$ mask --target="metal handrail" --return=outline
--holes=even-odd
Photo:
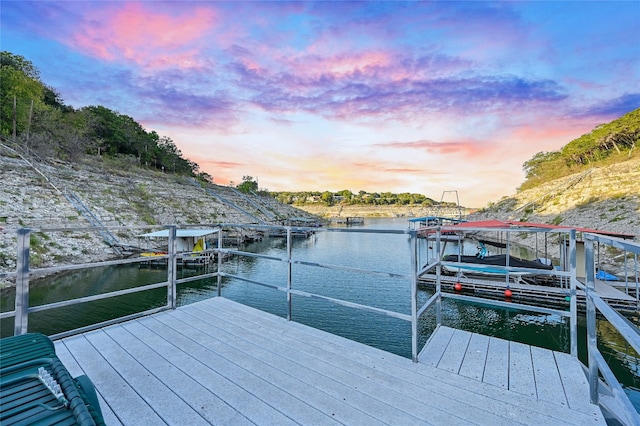
[[[588,377],[590,388],[590,399],[593,404],[604,405],[607,410],[614,414],[627,424],[640,424],[640,416],[621,387],[598,348],[597,341],[596,315],[599,311],[619,333],[636,351],[640,353],[640,335],[636,326],[635,329],[600,297],[595,293],[595,277],[594,242],[601,243],[637,254],[640,254],[640,244],[597,234],[584,234],[585,244],[585,257],[587,266],[586,273],[586,285],[585,289],[587,308],[587,339],[588,361]],[[612,395],[615,406],[611,407],[607,405],[608,401],[601,399],[601,387],[607,388]],[[599,379],[602,375],[604,383]]]
[[[270,256],[222,247],[222,231],[218,236],[218,247],[205,252],[218,254],[218,272],[177,279],[175,274],[177,258],[188,256],[188,253],[177,254],[176,243],[176,226],[145,226],[140,228],[149,229],[169,228],[168,254],[154,257],[154,259],[168,259],[167,281],[128,289],[88,296],[31,307],[28,305],[29,295],[29,278],[33,275],[40,275],[72,270],[146,262],[149,258],[143,257],[30,269],[29,263],[30,237],[31,232],[50,232],[95,231],[93,227],[73,228],[23,228],[18,230],[17,268],[15,273],[9,273],[5,276],[16,276],[16,298],[14,310],[0,313],[0,319],[15,317],[14,334],[25,334],[28,330],[28,315],[32,313],[125,295],[163,287],[167,288],[167,306],[151,310],[175,309],[177,302],[176,284],[208,278],[217,278],[219,296],[221,287],[221,277],[228,277],[287,292],[288,308],[288,319],[291,320],[291,311],[292,295],[319,298],[333,303],[384,314],[393,317],[411,321],[411,315],[401,313],[294,289],[291,284],[291,266],[299,265],[413,280],[413,274],[403,274],[391,272],[370,270],[294,259],[291,254],[292,242],[291,233],[298,230],[308,230],[328,232],[376,233],[381,234],[401,234],[412,233],[403,230],[371,229],[356,229],[278,226],[261,224],[255,225],[223,223],[215,225],[211,224],[206,226],[221,229],[235,228],[242,229],[283,229],[287,231],[287,256]],[[225,254],[259,258],[288,263],[287,287],[273,285],[222,272],[223,259]],[[58,334],[66,336],[94,328],[88,326]],[[109,229],[131,229],[131,227],[116,226]],[[185,227],[201,227],[206,225],[186,225]],[[108,324],[118,323],[118,319],[113,319]]]
[[[544,275],[556,275],[569,278],[570,282],[570,308],[569,312],[559,309],[547,308],[521,303],[517,304],[467,295],[448,294],[442,291],[442,285],[441,272],[442,266],[450,265],[454,266],[464,266],[466,263],[443,261],[439,258],[416,272],[416,276],[420,276],[427,271],[436,269],[436,290],[434,295],[421,307],[414,309],[418,320],[434,303],[436,307],[436,324],[441,326],[441,302],[443,297],[477,303],[550,314],[556,314],[563,317],[569,317],[570,323],[570,351],[572,356],[578,357],[577,342],[577,316],[576,287],[578,282],[576,278],[576,230],[562,230],[551,230],[552,232],[569,234],[570,244],[570,260],[569,271],[534,270],[529,268],[505,266],[491,266],[504,272],[508,281],[509,273],[526,272],[535,272]],[[428,232],[435,234],[436,240],[436,253],[440,253],[440,248],[442,233],[454,231],[459,232],[521,232],[516,229],[482,228],[466,228],[462,230],[453,226],[437,226],[428,228]],[[534,229],[534,232],[549,231],[542,228]],[[417,362],[418,353],[414,352],[413,357]]]
[[[445,264],[464,266],[458,262],[443,262],[439,258],[417,273],[421,274],[426,271],[436,269],[436,292],[426,303],[415,311],[418,319],[431,307],[435,305],[437,310],[436,324],[441,325],[440,310],[440,301],[444,297],[505,307],[569,316],[571,324],[571,354],[577,357],[577,321],[576,288],[585,289],[587,312],[587,337],[588,365],[587,376],[590,387],[590,402],[598,405],[623,424],[640,424],[640,416],[619,383],[597,346],[596,313],[600,312],[626,340],[636,352],[640,353],[640,331],[605,302],[595,291],[595,268],[593,242],[606,244],[624,251],[634,253],[635,260],[640,252],[640,244],[608,236],[597,234],[583,233],[585,244],[586,286],[579,283],[576,277],[576,230],[562,230],[551,230],[551,232],[569,232],[569,249],[570,263],[568,272],[555,271],[551,273],[570,278],[571,301],[569,312],[545,308],[462,295],[443,293],[441,286],[441,267]],[[460,231],[454,227],[434,227],[432,231],[436,234],[436,252],[440,253],[441,232]],[[471,229],[465,228],[464,232],[472,231],[511,232],[520,232],[516,229],[477,228]],[[527,271],[523,268],[498,267],[507,273],[520,270]],[[613,400],[601,398],[601,387],[605,388]],[[540,229],[532,232],[549,232],[549,230]]]
[[[20,229],[17,233],[18,250],[17,257],[15,311],[1,313],[0,318],[15,317],[14,335],[28,332],[28,314],[162,287],[167,288],[167,302],[165,306],[57,334],[57,338],[168,309],[175,309],[177,305],[176,284],[204,278],[217,278],[217,295],[221,295],[221,278],[228,277],[286,292],[288,308],[287,319],[291,320],[292,295],[317,298],[340,305],[385,315],[411,322],[412,336],[412,359],[418,362],[418,320],[431,308],[436,308],[436,324],[441,325],[442,299],[447,297],[459,300],[516,309],[556,314],[570,318],[571,336],[571,354],[577,357],[577,320],[576,289],[579,284],[576,278],[576,230],[550,231],[569,233],[569,270],[561,273],[570,280],[571,299],[569,312],[524,304],[517,304],[470,296],[443,293],[441,283],[441,270],[444,262],[437,260],[429,265],[429,269],[435,269],[436,291],[421,307],[417,302],[417,279],[421,271],[418,266],[417,231],[329,228],[305,228],[265,225],[220,224],[207,226],[218,228],[218,248],[207,250],[218,255],[218,271],[177,280],[176,273],[176,261],[179,256],[176,249],[176,225],[168,226],[169,232],[168,254],[162,257],[168,259],[167,280],[163,282],[33,307],[29,307],[29,275],[77,269],[148,261],[146,257],[31,270],[29,266],[29,236],[32,229]],[[292,232],[298,229],[306,229],[325,232],[377,233],[382,234],[407,234],[411,241],[411,274],[377,271],[294,259],[292,255]],[[585,291],[587,303],[587,328],[589,365],[588,372],[591,402],[595,404],[602,403],[599,396],[600,386],[607,386],[622,409],[622,419],[630,424],[640,422],[640,418],[598,349],[595,324],[596,312],[601,312],[636,351],[640,352],[640,333],[595,293],[595,272],[593,250],[593,242],[604,243],[636,254],[640,253],[640,244],[601,235],[584,233],[587,273]],[[292,288],[292,265],[300,265],[407,279],[411,281],[411,314],[406,314]],[[287,233],[286,256],[270,256],[224,248],[222,244],[222,230],[228,228],[263,229],[285,229]],[[269,284],[223,272],[223,254],[253,257],[287,263],[286,286]],[[453,227],[435,227],[433,231],[436,235],[435,250],[440,253],[441,234]],[[487,228],[483,231],[493,231],[520,232],[517,230]],[[522,270],[529,271],[525,268],[505,267],[506,273]],[[69,231],[69,228],[59,228],[55,231]],[[599,376],[605,378],[605,384],[600,383]]]
[[[167,281],[138,287],[67,300],[34,307],[29,307],[29,280],[31,275],[59,272],[63,271],[141,262],[146,262],[147,258],[141,257],[133,259],[123,259],[111,261],[77,264],[46,268],[30,269],[30,234],[35,230],[27,228],[17,229],[17,253],[15,310],[1,313],[0,319],[14,317],[14,335],[24,334],[28,332],[28,314],[67,306],[110,298],[132,293],[165,287],[167,288],[168,300],[167,305],[162,309],[175,308],[175,293],[176,279],[175,275],[176,263],[176,225],[169,226],[169,254],[163,257],[168,257],[168,266]],[[65,231],[78,230],[78,228],[56,228],[55,231]],[[67,335],[73,334],[74,330],[63,333]]]

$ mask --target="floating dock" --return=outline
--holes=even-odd
[[[355,225],[363,225],[364,223],[364,217],[331,217],[330,220],[332,224],[341,225],[348,225],[346,226]]]
[[[477,337],[469,337],[466,352],[451,345],[463,340],[452,334],[448,345],[435,344],[446,339],[447,328],[441,326],[421,355],[425,363],[415,363],[408,359],[266,313],[219,297],[55,341],[56,351],[72,375],[87,374],[95,384],[106,421],[109,425],[149,424],[193,425],[224,424],[245,425],[260,424],[361,424],[444,425],[457,424],[606,425],[599,407],[589,404],[589,388],[578,358],[491,338],[484,347]],[[492,362],[494,342],[531,353],[533,358],[520,364],[512,362]],[[466,367],[475,356],[485,360],[482,378]],[[496,376],[507,377],[507,385],[487,381],[489,365],[497,369]],[[516,385],[518,372],[527,364],[535,382],[524,378]],[[443,368],[458,362],[449,358],[450,352],[463,359],[460,368]],[[555,378],[550,383],[538,382],[548,370]],[[430,366],[429,359],[441,360]],[[560,390],[557,380],[566,385]]]
[[[509,287],[512,293],[511,300],[525,302],[541,303],[545,306],[552,306],[565,308],[569,306],[568,297],[570,293],[568,285],[538,285],[526,283],[510,282]],[[443,291],[453,293],[455,284],[460,283],[462,287],[461,293],[472,293],[478,296],[489,297],[504,299],[504,293],[506,286],[504,279],[502,281],[480,278],[448,276],[442,274],[440,278]],[[639,306],[638,300],[606,282],[595,280],[595,288],[600,297],[613,307],[620,310],[636,312]],[[418,280],[419,284],[428,288],[436,288],[436,274],[424,274]],[[576,298],[579,305],[584,308],[586,301],[584,290],[576,290]]]

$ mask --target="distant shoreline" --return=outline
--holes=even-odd
[[[294,207],[309,213],[323,218],[340,217],[390,218],[399,217],[421,217],[433,215],[437,215],[439,211],[437,207],[427,207],[420,205],[340,205],[330,206],[319,204],[307,204],[303,205],[294,205]],[[465,216],[475,210],[462,208],[462,215]]]

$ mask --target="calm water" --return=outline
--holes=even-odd
[[[307,239],[293,239],[293,260],[405,274],[411,274],[409,240],[407,235],[321,232]],[[443,323],[449,326],[567,352],[570,346],[568,321],[557,315],[547,315],[516,310],[491,308],[484,305],[458,302],[445,299],[443,303]],[[293,320],[407,357],[411,357],[411,331],[409,322],[377,314],[340,306],[319,299],[294,296],[292,308]],[[364,274],[299,265],[293,265],[293,288],[407,314],[410,314],[410,281],[406,279]],[[71,272],[31,282],[30,302],[31,306],[159,282],[166,280],[166,268],[140,268],[135,264]],[[52,334],[164,305],[166,301],[166,289],[159,289],[29,315],[29,330]],[[611,363],[614,373],[625,385],[636,407],[640,407],[640,379],[638,356],[604,320],[598,326],[602,353]],[[285,318],[287,313],[286,293],[230,278],[223,278],[222,296]],[[282,287],[286,287],[287,269],[285,263],[264,259],[236,257],[225,262],[224,272]],[[178,305],[185,305],[217,295],[216,279],[209,279],[182,284],[178,288]],[[243,250],[281,257],[286,256],[286,239],[272,238],[247,246]],[[400,219],[367,219],[363,228],[392,229],[406,229],[408,221]],[[431,309],[420,321],[421,347],[435,327],[435,310]],[[15,298],[12,291],[4,291],[0,306],[2,311],[12,310]],[[13,333],[13,319],[0,322],[2,337]],[[579,334],[579,344],[583,363],[586,342],[583,318]],[[203,273],[202,269],[180,269],[180,277]],[[419,301],[423,303],[431,294],[423,288],[419,293]],[[422,240],[420,250],[422,264],[428,251]]]

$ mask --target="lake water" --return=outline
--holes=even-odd
[[[319,232],[308,238],[294,238],[292,254],[295,260],[409,275],[411,271],[410,258],[410,242],[407,235],[334,232]],[[567,352],[570,346],[568,320],[556,315],[541,314],[512,309],[489,308],[485,305],[443,299],[443,325]],[[407,357],[411,357],[411,327],[409,322],[376,313],[349,308],[319,299],[293,295],[292,320]],[[408,279],[299,265],[292,267],[292,288],[406,314],[410,314],[411,285]],[[159,282],[166,280],[166,268],[141,268],[136,265],[121,265],[70,272],[33,281],[30,293],[31,306]],[[165,305],[166,288],[32,314],[29,318],[29,330],[52,334]],[[636,406],[640,408],[640,377],[638,357],[604,321],[599,321],[598,327],[601,350]],[[228,277],[222,279],[222,295],[230,299],[283,317],[287,315],[287,293]],[[286,288],[287,263],[266,259],[237,256],[224,262],[223,272]],[[178,285],[178,306],[216,296],[217,291],[216,279],[206,279]],[[243,250],[281,258],[286,256],[286,238],[267,238],[260,242],[245,246]],[[405,230],[408,226],[407,219],[366,219],[364,228]],[[435,309],[430,309],[421,319],[419,325],[421,347],[435,327]],[[579,343],[581,359],[585,362],[586,335],[584,318],[580,318]],[[2,311],[12,310],[15,298],[14,292],[5,290],[0,305]],[[13,319],[0,322],[2,337],[13,333]],[[202,269],[186,269],[179,270],[179,277],[201,274]],[[419,304],[424,303],[432,293],[422,288],[419,292]],[[422,240],[419,251],[424,258],[428,249]]]

